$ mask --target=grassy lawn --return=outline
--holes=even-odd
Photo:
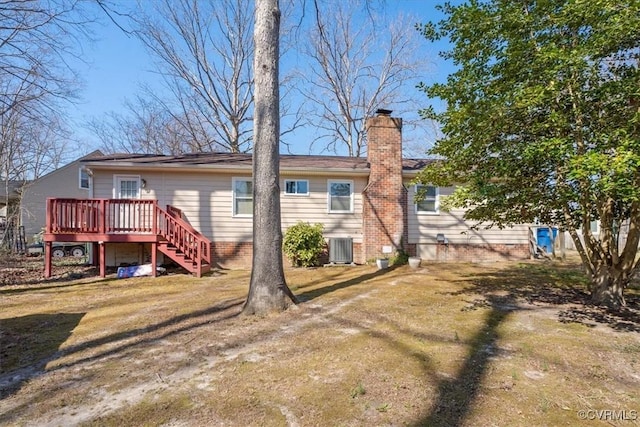
[[[228,426],[507,426],[640,425],[640,298],[638,290],[628,291],[629,308],[618,314],[585,305],[584,280],[574,263],[527,262],[496,264],[432,264],[415,271],[406,266],[380,272],[369,266],[287,270],[287,282],[302,303],[285,313],[258,318],[239,315],[248,289],[250,271],[219,271],[202,278],[176,274],[156,278],[108,279],[74,279],[0,286],[0,425],[177,426],[197,425]]]

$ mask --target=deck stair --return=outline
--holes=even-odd
[[[157,208],[161,213],[160,217],[161,225],[159,229],[163,231],[159,234],[158,250],[170,258],[188,271],[199,277],[211,269],[210,241],[189,224],[183,217],[182,212],[177,208],[167,205],[167,211]]]
[[[101,275],[104,275],[105,267],[104,243],[150,243],[152,247],[152,260],[156,259],[156,249],[197,277],[211,270],[212,261],[211,254],[211,242],[191,225],[185,218],[181,210],[168,204],[166,210],[159,207],[156,200],[120,199],[77,199],[47,198],[47,220],[43,240],[45,244],[45,256],[47,256],[47,245],[50,252],[51,242],[92,242],[99,250]],[[45,277],[51,277],[51,259],[45,261]]]

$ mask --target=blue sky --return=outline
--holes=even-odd
[[[103,25],[95,28],[96,41],[85,49],[85,64],[80,64],[77,68],[85,83],[85,89],[82,94],[82,101],[69,112],[75,122],[78,137],[83,143],[82,150],[87,152],[97,148],[97,142],[91,134],[82,128],[81,123],[94,117],[99,118],[112,111],[118,112],[122,110],[125,99],[133,99],[141,84],[147,84],[162,90],[158,77],[153,71],[153,61],[137,39],[124,33],[111,22],[104,21]],[[426,22],[430,20],[438,20],[441,16],[434,7],[441,1],[429,0],[386,0],[386,10],[388,14],[400,13],[414,16],[420,22]],[[424,39],[424,50],[418,53],[428,57],[429,67],[424,72],[423,81],[427,83],[444,80],[453,69],[436,55],[438,51],[447,48],[446,44],[434,45]],[[425,97],[425,103],[429,102]]]

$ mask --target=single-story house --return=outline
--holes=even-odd
[[[89,177],[86,169],[82,168],[81,161],[94,157],[103,156],[102,151],[96,150],[24,185],[20,204],[20,225],[24,226],[25,234],[28,240],[33,242],[35,236],[42,232],[45,226],[46,199],[50,197],[69,198],[89,198]]]
[[[430,159],[402,159],[402,120],[382,111],[367,120],[368,157],[364,158],[306,155],[281,155],[280,161],[282,232],[297,222],[322,223],[328,243],[330,261],[362,263],[400,251],[432,261],[457,260],[474,261],[529,257],[529,228],[526,224],[504,229],[474,229],[472,224],[463,219],[463,210],[445,212],[440,209],[440,199],[451,193],[452,188],[427,187],[425,200],[413,203],[417,188],[411,182]],[[89,203],[51,199],[45,241],[64,241],[84,239],[92,242],[106,265],[117,266],[127,262],[156,261],[158,252],[175,259],[174,255],[191,249],[176,249],[174,235],[185,232],[192,247],[197,245],[204,258],[200,261],[190,259],[189,263],[227,267],[250,265],[252,250],[252,160],[251,154],[202,153],[179,155],[106,155],[80,161],[89,178]]]

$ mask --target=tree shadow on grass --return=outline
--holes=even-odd
[[[314,289],[297,294],[296,297],[300,303],[306,302],[335,291],[349,287],[361,284],[366,281],[379,277],[399,267],[395,266],[388,267],[390,268],[377,270],[371,273],[364,274],[344,281],[335,283],[335,284]],[[310,285],[304,286],[307,287]]]
[[[517,302],[523,302],[535,306],[559,306],[558,319],[564,323],[578,323],[590,327],[604,325],[618,331],[640,332],[640,293],[636,290],[627,290],[625,296],[628,305],[617,311],[591,304],[587,286],[589,281],[577,264],[521,264],[497,271],[485,272],[470,275],[464,281],[469,285],[454,294],[484,295],[505,295]]]
[[[594,327],[598,324],[606,325],[617,331],[626,332],[640,332],[640,302],[637,296],[632,298],[627,297],[627,306],[617,311],[614,311],[604,307],[599,307],[591,305],[587,305],[580,307],[575,307],[563,310],[559,314],[560,321],[564,323],[578,323],[590,327]]]
[[[110,345],[109,349],[77,359],[70,362],[57,365],[55,369],[72,366],[93,361],[102,358],[123,352],[130,347],[135,347],[147,344],[193,329],[215,322],[219,322],[236,317],[241,314],[241,309],[245,301],[245,298],[233,298],[219,303],[214,306],[201,310],[174,317],[165,321],[143,327],[112,334],[65,348],[56,355],[61,358],[105,345]],[[306,301],[337,290],[362,283],[367,280],[380,276],[394,269],[393,267],[385,270],[380,270],[322,288],[316,289],[297,295],[301,302]]]
[[[476,398],[499,338],[498,328],[512,312],[527,309],[535,310],[536,306],[544,306],[555,305],[559,306],[558,318],[559,322],[576,322],[592,327],[598,324],[605,325],[619,331],[632,332],[640,332],[639,299],[636,291],[627,295],[627,307],[617,312],[589,304],[589,294],[585,292],[587,279],[577,266],[558,266],[523,265],[492,272],[485,272],[471,275],[463,281],[469,284],[459,291],[447,294],[455,295],[483,296],[472,300],[463,310],[489,309],[484,326],[475,335],[469,344],[469,352],[461,369],[455,378],[442,380],[438,383],[436,400],[427,416],[415,424],[419,426],[459,426],[463,424]]]
[[[159,323],[109,335],[66,348],[61,352],[60,357],[66,356],[103,345],[120,343],[108,350],[69,362],[58,365],[56,369],[73,366],[78,364],[85,363],[123,352],[128,348],[141,346],[167,338],[171,336],[215,322],[229,319],[238,316],[241,308],[244,303],[244,299],[234,299],[219,303],[212,307],[178,316]],[[211,316],[227,310],[232,310],[226,315],[212,320]]]
[[[46,365],[58,356],[60,347],[69,337],[86,313],[58,313],[54,314],[36,314],[0,320],[0,399],[4,399],[11,393],[17,391],[24,382],[45,372]]]
[[[365,329],[370,337],[383,340],[391,344],[394,349],[403,352],[407,358],[413,358],[419,361],[425,372],[435,384],[435,397],[424,417],[411,424],[416,426],[456,427],[464,424],[480,391],[492,358],[504,351],[499,345],[500,337],[499,328],[513,312],[527,309],[518,307],[513,298],[501,296],[488,296],[485,304],[469,308],[465,310],[487,310],[482,325],[470,339],[458,342],[458,339],[448,338],[439,333],[429,334],[407,328],[407,324],[395,322],[386,316],[376,315],[377,320],[388,325],[391,321],[396,325],[385,329],[371,329],[357,321],[336,319],[341,323],[350,328]],[[462,365],[454,378],[444,378],[439,373],[438,365],[428,354],[413,347],[407,343],[407,337],[418,340],[464,345],[468,350]]]
[[[436,399],[429,414],[415,425],[422,426],[434,426],[453,427],[461,425],[466,419],[480,388],[487,370],[487,366],[491,358],[497,351],[497,342],[500,337],[498,330],[500,324],[504,322],[510,313],[516,310],[514,302],[509,298],[488,296],[487,301],[490,309],[487,315],[484,325],[473,337],[468,343],[469,351],[464,363],[455,378],[440,380],[437,386]]]
[[[47,291],[60,291],[69,290],[78,287],[82,287],[86,288],[112,282],[114,279],[106,278],[86,281],[78,281],[67,279],[56,279],[39,282],[34,282],[33,284],[29,285],[25,283],[19,284],[27,286],[16,287],[8,289],[4,289],[0,288],[0,295],[4,295],[9,296],[27,293]]]
[[[45,373],[94,361],[122,353],[131,348],[147,345],[180,333],[206,325],[238,316],[244,299],[232,299],[221,303],[209,308],[174,317],[165,321],[132,330],[122,331],[84,342],[58,350],[60,346],[71,335],[71,331],[78,325],[84,313],[77,315],[42,315],[28,316],[37,319],[42,316],[62,316],[66,321],[57,321],[62,325],[68,325],[61,328],[58,337],[46,351],[34,352],[33,357],[21,363],[19,369],[0,369],[0,399],[18,391],[22,383]],[[24,324],[21,317],[14,319],[3,319],[0,331],[4,330],[6,324],[22,330],[25,326],[15,326]],[[46,365],[56,360],[77,354],[79,356],[71,361],[57,364],[54,368],[45,369]],[[36,329],[31,341],[39,342],[50,330]],[[12,358],[20,358],[19,348],[9,350]],[[211,316],[227,310],[231,311],[224,316],[217,316],[214,320]],[[90,351],[103,346],[107,347],[96,352]],[[42,324],[52,323],[41,319]],[[85,351],[89,351],[88,355],[80,355]],[[0,415],[0,425],[4,419]]]
[[[245,298],[236,298],[223,301],[212,307],[174,317],[164,321],[129,330],[120,331],[60,349],[61,345],[66,341],[85,313],[75,314],[33,315],[22,318],[2,319],[0,326],[0,338],[2,361],[0,368],[0,398],[4,398],[18,391],[23,383],[45,373],[45,367],[51,362],[73,356],[69,361],[62,361],[46,371],[53,371],[88,363],[126,352],[130,348],[143,346],[215,322],[219,322],[239,316]],[[384,274],[393,269],[388,269],[366,274],[325,287],[308,291],[299,295],[301,301],[307,301],[333,291],[355,285]],[[31,332],[32,338],[26,342],[46,342],[50,344],[47,348],[32,351],[32,357],[24,359],[22,348],[14,343],[17,333]],[[11,361],[21,357],[20,365]],[[51,326],[59,328],[58,332],[52,332]],[[74,284],[68,286],[82,286],[82,284]],[[55,336],[55,340],[45,338]]]

